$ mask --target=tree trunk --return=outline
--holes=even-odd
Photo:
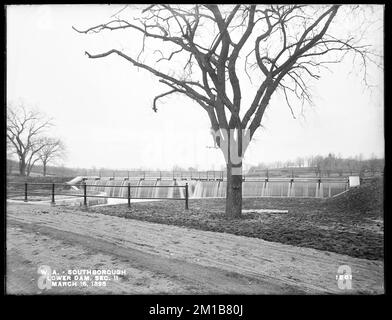
[[[25,159],[23,158],[19,160],[19,173],[21,176],[25,176],[26,174],[26,166]]]
[[[227,218],[231,219],[232,218],[237,218],[241,216],[242,206],[242,175],[232,175],[232,168],[233,168],[232,164],[227,164],[227,178],[226,201],[226,209],[225,213]]]
[[[46,164],[47,163],[43,162],[43,175],[45,178],[46,174]]]
[[[11,175],[12,173],[13,165],[11,161],[7,161],[8,167],[8,175]]]

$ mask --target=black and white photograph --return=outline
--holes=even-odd
[[[385,151],[384,124],[384,4],[232,4],[9,4],[3,6],[5,18],[5,48],[4,151],[6,155],[5,244],[5,295],[184,295],[384,295],[384,183]],[[176,304],[153,304],[144,311],[145,315],[163,315],[177,317],[211,315],[247,316],[241,302],[216,304],[210,303],[189,308]]]

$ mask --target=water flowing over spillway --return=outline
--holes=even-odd
[[[115,179],[107,178],[85,178],[84,180],[87,186],[87,194],[91,191],[105,194],[109,197],[120,198],[128,198],[128,184],[130,188],[131,199],[158,199],[185,198],[185,184],[188,183],[189,198],[219,198],[226,197],[227,182],[223,180],[185,180],[168,179],[164,180],[158,179],[129,179],[119,178]],[[348,183],[346,179],[321,179],[323,180],[302,178],[292,179],[266,179],[250,180],[243,181],[242,188],[243,197],[299,197],[324,198],[331,197],[343,192],[349,188]]]

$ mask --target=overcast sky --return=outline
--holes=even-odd
[[[119,57],[91,60],[84,55],[85,50],[96,53],[115,48],[119,49],[140,48],[139,37],[108,36],[108,31],[98,35],[84,35],[76,33],[71,27],[76,26],[83,28],[104,22],[123,6],[94,5],[45,5],[7,6],[7,101],[14,103],[22,101],[27,105],[36,107],[54,119],[56,126],[52,134],[61,137],[67,146],[68,155],[63,164],[72,167],[105,167],[121,169],[135,168],[154,169],[171,169],[175,164],[184,167],[195,167],[201,170],[221,168],[224,163],[222,151],[206,147],[212,145],[209,118],[199,105],[177,95],[163,99],[156,114],[152,110],[152,101],[155,95],[164,92],[165,88],[151,75],[134,67]],[[278,97],[274,97],[259,130],[247,151],[244,162],[248,165],[279,160],[283,161],[300,156],[334,153],[346,157],[362,153],[365,158],[373,153],[381,158],[384,154],[383,97],[383,71],[370,69],[376,86],[371,90],[366,90],[359,75],[351,74],[352,61],[345,61],[339,65],[331,68],[333,73],[325,72],[320,80],[314,83],[314,107],[305,109],[305,116],[294,119],[284,101]],[[383,29],[378,29],[374,34],[373,43],[382,47]],[[382,19],[383,7],[379,6],[375,11],[375,17]]]

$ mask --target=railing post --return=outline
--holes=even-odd
[[[294,180],[292,177],[290,180],[288,195],[288,197],[291,197],[293,192],[293,184]]]
[[[83,202],[84,207],[87,207],[87,185],[85,181],[83,182],[84,192],[84,204]]]
[[[25,195],[24,202],[28,202],[28,197],[27,190],[28,186],[27,185],[27,181],[25,184]]]
[[[55,183],[53,183],[52,186],[52,196],[51,205],[54,206],[55,204]]]
[[[188,183],[186,183],[185,186],[185,209],[187,210],[189,209],[188,204],[188,200],[189,196],[188,191]]]
[[[317,197],[322,197],[324,196],[320,194],[321,190],[321,178],[318,179],[318,182],[317,191],[318,189],[317,193]]]
[[[131,208],[131,189],[129,181],[127,186],[128,192],[128,208]]]
[[[268,196],[268,191],[266,195],[266,192],[268,185],[269,178],[267,178],[269,177],[265,178],[264,187],[262,191],[262,196]]]

